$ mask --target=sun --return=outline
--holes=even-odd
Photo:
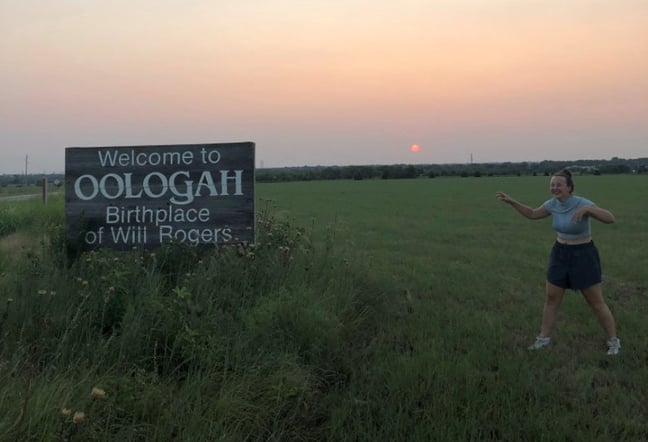
[[[416,153],[420,151],[420,146],[417,144],[413,144],[410,148],[411,152]]]

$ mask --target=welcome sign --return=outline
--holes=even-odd
[[[127,251],[135,247],[150,249],[169,243],[184,243],[196,246],[214,244],[254,243],[254,160],[254,142],[240,143],[102,147],[68,147],[65,152],[65,177],[66,221],[68,232],[68,242],[78,244],[83,251],[105,247]]]

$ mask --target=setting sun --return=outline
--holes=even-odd
[[[413,144],[410,149],[412,151],[410,152],[416,153],[420,151],[420,146],[417,144]]]

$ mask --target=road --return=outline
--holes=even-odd
[[[19,201],[21,201],[34,198],[41,198],[42,194],[38,193],[40,194],[30,194],[20,195],[4,196],[0,196],[0,202]],[[50,192],[49,195],[54,195],[58,193],[59,192]]]

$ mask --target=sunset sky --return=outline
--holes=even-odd
[[[27,154],[30,173],[64,172],[64,147],[202,143],[255,141],[257,166],[448,163],[479,162],[628,158],[648,157],[648,0],[111,0],[0,0],[0,173],[23,173]]]

